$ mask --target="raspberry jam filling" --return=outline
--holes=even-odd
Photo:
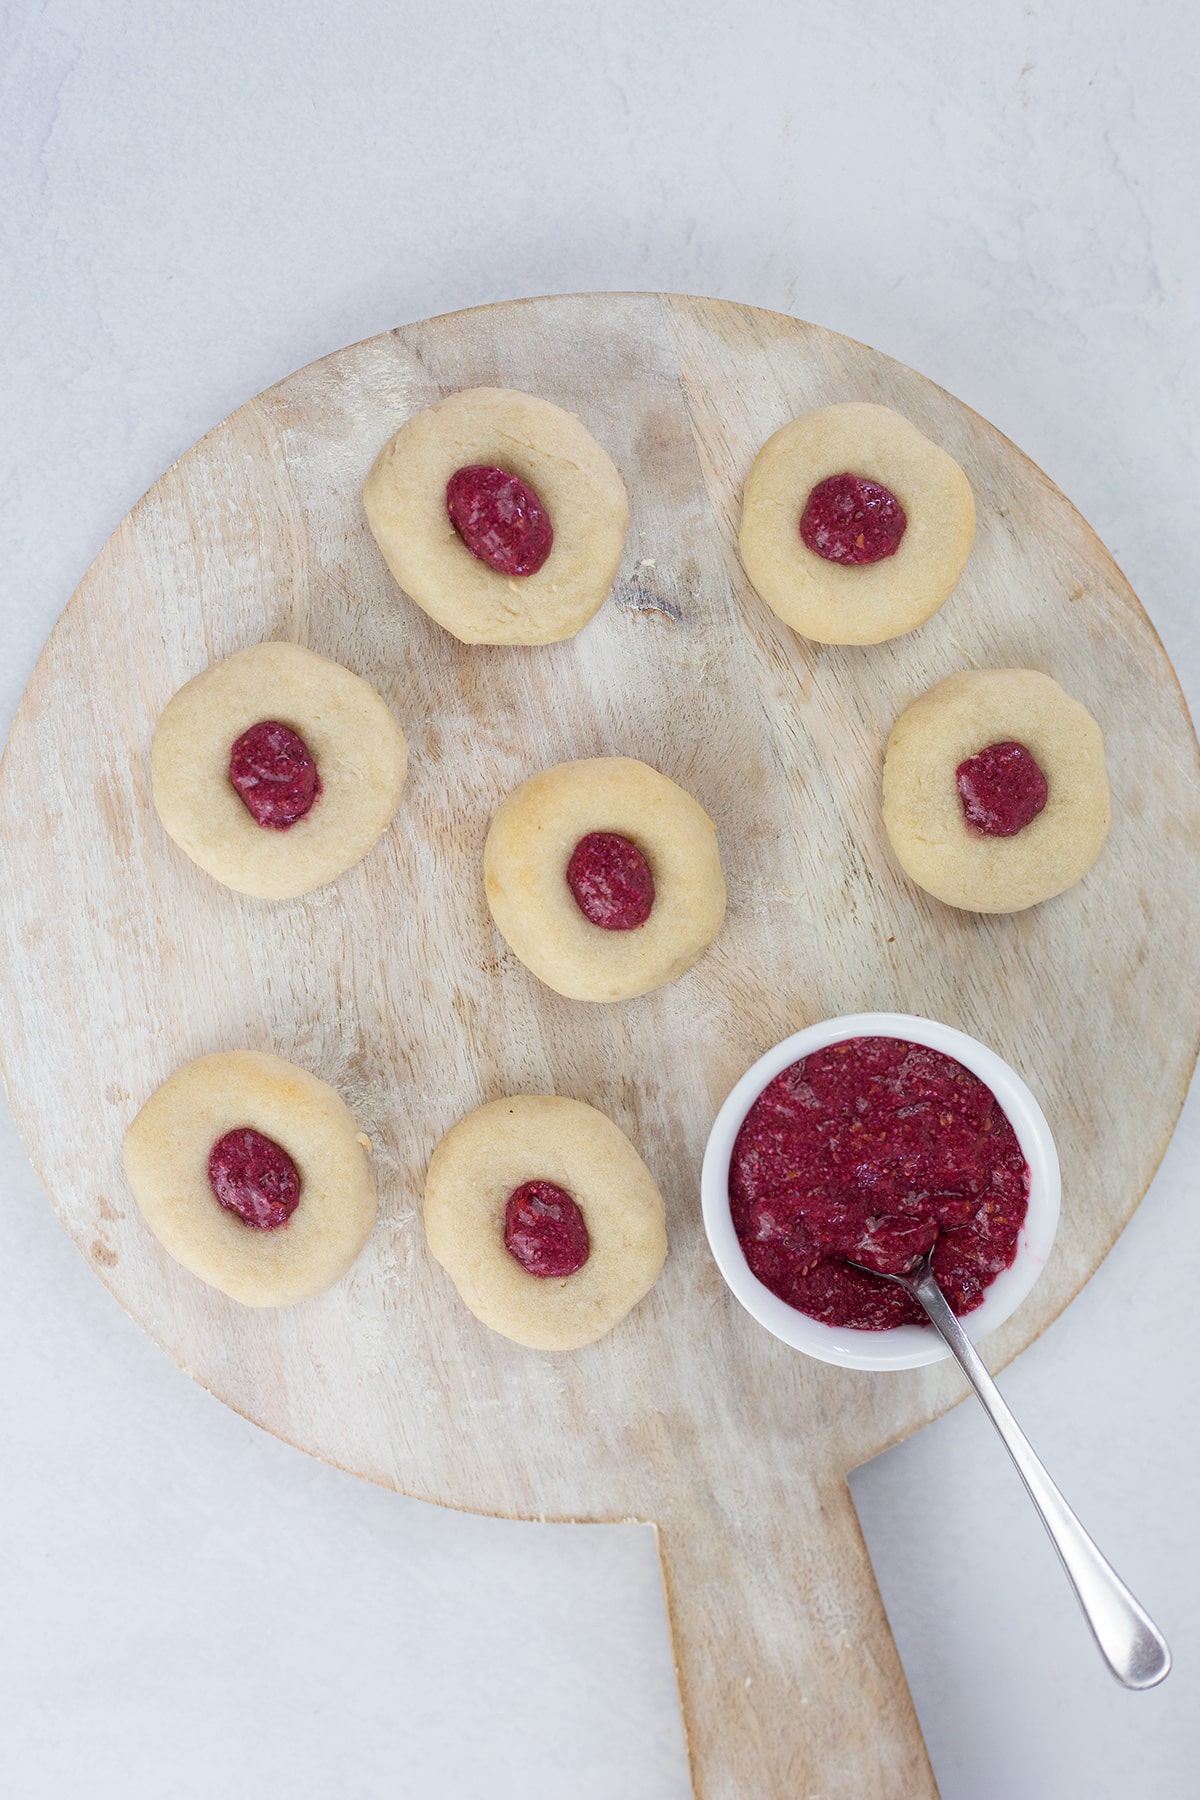
[[[1047,779],[1033,755],[1019,743],[1009,741],[994,743],[957,766],[956,781],[966,823],[986,836],[1011,837],[1022,831],[1045,807],[1048,796]]]
[[[452,524],[470,553],[504,576],[527,577],[539,571],[551,553],[554,536],[550,519],[535,490],[521,478],[494,466],[470,465],[458,469],[446,484],[446,508]]]
[[[273,1230],[286,1224],[300,1201],[301,1180],[293,1160],[279,1144],[256,1130],[248,1127],[232,1130],[213,1143],[208,1162],[208,1179],[219,1205],[236,1214],[247,1224],[261,1230]]]
[[[733,1223],[751,1271],[775,1294],[799,1311],[833,1325],[877,1330],[926,1321],[923,1311],[902,1289],[850,1264],[891,1272],[905,1271],[932,1246],[934,1275],[957,1315],[980,1306],[989,1283],[1013,1262],[1028,1201],[1030,1172],[1011,1124],[990,1089],[956,1060],[926,1047],[894,1038],[857,1038],[820,1049],[774,1078],[751,1107],[736,1138],[731,1160],[729,1191]]]
[[[593,832],[578,841],[567,864],[566,881],[579,908],[591,923],[605,930],[622,931],[639,928],[648,920],[655,901],[655,882],[645,855],[632,841],[616,833]]]
[[[506,1249],[529,1274],[539,1277],[561,1277],[573,1274],[584,1266],[590,1253],[590,1240],[582,1214],[574,1199],[554,1183],[534,1180],[524,1183],[510,1195],[505,1208],[504,1239]]]
[[[843,565],[870,565],[896,554],[906,529],[908,519],[897,497],[884,485],[846,472],[825,478],[811,490],[799,524],[801,540],[810,551],[824,559]]]
[[[322,791],[318,770],[304,739],[290,727],[275,720],[262,720],[236,738],[230,750],[229,774],[232,785],[258,826],[285,831],[309,812]]]

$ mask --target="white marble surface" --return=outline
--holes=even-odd
[[[856,335],[928,372],[997,423],[1059,480],[1115,551],[1158,625],[1194,702],[1200,690],[1200,634],[1194,602],[1199,472],[1197,13],[1185,0],[1053,0],[1047,4],[864,0],[848,11],[810,0],[449,0],[292,0],[287,7],[244,0],[45,0],[0,8],[0,323],[4,374],[0,708],[5,725],[51,623],[107,533],[167,462],[240,401],[313,356],[407,319],[509,295],[588,288],[683,288],[779,307]],[[683,1800],[687,1788],[652,1547],[638,1530],[514,1526],[445,1514],[356,1483],[266,1438],[191,1385],[115,1307],[57,1227],[6,1117],[0,1125],[0,1393],[3,1397],[0,1785],[11,1800],[259,1800],[564,1800]],[[1178,1667],[1163,1691],[1125,1696],[1101,1670],[1038,1528],[984,1423],[964,1407],[853,1483],[945,1800],[1187,1800],[1196,1793],[1200,1577],[1194,1536],[1200,1469],[1193,1370],[1200,1266],[1194,1189],[1200,1115],[1193,1103],[1147,1201],[1090,1288],[1005,1379],[1009,1395],[1081,1512],[1173,1638]]]

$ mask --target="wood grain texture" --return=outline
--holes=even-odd
[[[120,1301],[194,1377],[244,1414],[310,1452],[400,1490],[458,1507],[537,1518],[652,1519],[659,1524],[697,1792],[705,1800],[914,1800],[935,1790],[845,1483],[849,1470],[938,1414],[962,1391],[947,1368],[875,1377],[806,1361],[756,1327],[727,1294],[703,1243],[697,1182],[703,1143],[718,1103],[751,1059],[798,1026],[837,1013],[886,1008],[933,1014],[986,1040],[1023,1074],[1047,1111],[1064,1161],[1064,1223],[1042,1283],[988,1349],[994,1364],[1030,1342],[1087,1279],[1135,1207],[1167,1142],[1194,1058],[1200,948],[1189,923],[1200,826],[1195,739],[1168,660],[1106,551],[1050,482],[993,429],[923,378],[858,344],[784,317],[710,301],[634,294],[510,303],[407,327],[325,359],[239,410],[163,476],[99,556],[47,645],[15,723],[0,780],[4,966],[0,1023],[10,1096],[28,1148],[69,1231]],[[576,640],[542,649],[464,647],[396,591],[366,529],[358,491],[379,445],[411,411],[461,386],[523,387],[578,412],[622,468],[633,504],[626,558],[612,599]],[[166,839],[149,804],[149,745],[163,704],[210,660],[267,637],[296,639],[351,666],[384,693],[411,738],[410,780],[398,822],[367,861],[329,888],[290,903],[253,902],[213,884]],[[382,1215],[362,1259],[334,1292],[282,1314],[244,1312],[173,1265],[143,1227],[120,1173],[122,1132],[144,1097],[184,1059],[243,1044],[290,1056],[337,1085],[374,1141]],[[672,1250],[657,1290],[608,1340],[567,1357],[526,1352],[477,1325],[423,1247],[418,1204],[427,1156],[445,1128],[484,1099],[523,1090],[573,1095],[605,1110],[630,1134],[665,1190]],[[672,987],[622,1006],[573,1005],[540,986],[498,940],[484,905],[480,852],[495,805],[526,774],[559,760],[614,752],[642,757],[694,793],[717,823],[731,895],[727,923],[708,957]],[[898,711],[941,675],[987,665],[1045,668],[1094,712],[1106,731],[1114,796],[1112,838],[1091,876],[1063,898],[1013,918],[958,915],[913,888],[892,861],[878,812],[882,749]],[[918,633],[873,649],[820,648],[794,637],[747,588],[734,549],[740,484],[760,443],[799,410],[853,397],[893,404],[964,464],[979,502],[977,548],[953,599]]]

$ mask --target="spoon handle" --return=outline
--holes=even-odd
[[[931,1270],[906,1283],[958,1361],[1006,1447],[1050,1537],[1104,1659],[1116,1679],[1127,1688],[1146,1689],[1163,1681],[1171,1669],[1171,1655],[1163,1636],[1084,1529],[1028,1441],[985,1366],[944,1297]]]

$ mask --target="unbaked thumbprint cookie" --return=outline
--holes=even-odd
[[[606,1115],[578,1100],[546,1096],[513,1096],[485,1104],[455,1125],[439,1143],[429,1164],[424,1195],[424,1222],[430,1252],[446,1270],[467,1307],[487,1327],[528,1348],[562,1351],[581,1348],[604,1336],[642,1300],[656,1282],[667,1253],[664,1204],[652,1176],[628,1138]]]
[[[643,995],[678,977],[694,964],[713,941],[725,916],[726,892],[714,825],[698,802],[669,778],[635,758],[613,757],[580,760],[552,767],[529,778],[506,797],[495,815],[484,848],[486,897],[498,930],[520,960],[552,989],[570,999],[611,1002]]]
[[[756,591],[784,622],[806,638],[832,645],[868,645],[894,638],[921,626],[948,598],[967,563],[975,533],[975,507],[967,476],[951,456],[895,411],[873,403],[849,402],[810,411],[779,429],[760,450],[745,483],[739,545],[743,565]]]
[[[1110,823],[1110,801],[1101,728],[1085,707],[1044,673],[1025,669],[965,671],[942,680],[908,707],[896,722],[887,747],[883,776],[883,819],[896,857],[909,877],[945,904],[982,913],[1017,912],[1062,893],[1085,876],[1101,851]]]
[[[269,642],[241,650],[196,676],[175,694],[162,713],[151,750],[153,803],[169,836],[208,874],[237,892],[264,899],[293,898],[332,881],[363,858],[387,829],[400,801],[408,762],[405,736],[385,702],[370,684],[339,664],[294,643]]]
[[[371,530],[395,581],[421,609],[460,640],[472,644],[545,644],[573,637],[594,615],[609,593],[621,559],[629,515],[625,486],[611,458],[576,416],[541,398],[511,390],[478,387],[454,393],[411,417],[381,450],[366,480],[362,498]]]
[[[336,1090],[311,1073],[273,1054],[239,1051],[205,1055],[181,1067],[150,1096],[127,1129],[123,1156],[131,1191],[151,1231],[175,1260],[206,1283],[250,1307],[284,1307],[322,1292],[346,1273],[364,1246],[376,1218],[376,1192],[368,1160],[369,1143]]]

